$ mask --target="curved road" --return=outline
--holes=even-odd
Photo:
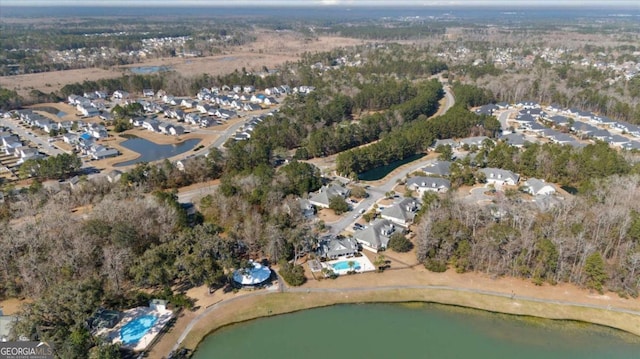
[[[340,288],[290,288],[284,287],[283,292],[302,293],[340,293],[376,291],[389,291],[405,289],[430,290],[439,290],[478,294],[506,298],[523,301],[566,306],[605,310],[613,312],[623,313],[640,316],[640,311],[636,311],[628,309],[606,306],[540,298],[525,296],[516,296],[507,293],[460,287],[455,287],[439,285],[398,285],[394,286],[368,287]],[[268,295],[280,291],[269,290],[265,290],[242,295],[217,303],[206,309],[191,321],[183,331],[180,336],[177,342],[172,349],[172,352],[177,350],[189,333],[198,322],[217,310],[243,298]]]

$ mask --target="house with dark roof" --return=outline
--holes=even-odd
[[[426,166],[421,169],[424,173],[430,176],[435,176],[446,177],[450,175],[450,171],[451,163],[450,161],[436,161]]]
[[[384,208],[381,212],[381,218],[389,220],[401,226],[406,226],[412,223],[419,208],[417,200],[410,198],[406,198],[401,201],[388,207]]]
[[[347,188],[334,184],[322,186],[317,193],[312,194],[309,198],[309,202],[313,205],[324,208],[329,208],[330,201],[332,197],[338,196],[346,199],[350,192]]]
[[[345,257],[351,257],[359,252],[359,246],[357,241],[352,237],[345,237],[339,236],[337,237],[331,236],[320,240],[317,252],[319,257],[330,260]]]
[[[446,192],[450,189],[451,185],[450,180],[438,177],[432,177],[418,176],[407,179],[406,186],[409,190],[417,191],[421,197],[425,192],[429,191],[441,193]]]
[[[375,252],[386,249],[391,236],[396,229],[395,225],[390,221],[386,219],[377,219],[364,229],[356,232],[354,236],[357,242],[361,244],[365,250],[366,249]]]
[[[507,143],[511,146],[520,148],[523,147],[526,141],[525,136],[521,134],[513,133],[511,133],[500,137],[500,140]]]

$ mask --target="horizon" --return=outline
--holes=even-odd
[[[166,0],[96,0],[90,3],[79,0],[59,0],[53,5],[51,1],[37,0],[5,0],[0,3],[0,7],[27,8],[35,7],[46,8],[73,7],[87,8],[98,7],[120,7],[133,8],[150,6],[166,8],[198,7],[205,8],[214,8],[218,7],[231,8],[305,8],[316,7],[341,9],[346,8],[423,8],[446,9],[487,8],[522,9],[561,8],[619,9],[640,11],[640,3],[635,1],[623,0],[610,1],[606,3],[594,0],[542,0],[526,2],[517,2],[506,0],[429,1],[411,0],[400,0],[393,2],[381,0],[312,0],[308,1],[288,0],[268,0],[264,1],[246,0],[237,0],[232,3],[219,0],[186,0],[182,1]]]

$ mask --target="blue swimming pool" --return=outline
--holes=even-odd
[[[146,315],[135,318],[123,326],[120,331],[120,338],[125,345],[136,344],[149,330],[156,322],[158,318],[154,315]]]
[[[342,261],[332,264],[332,267],[337,270],[349,270],[351,269],[356,270],[360,270],[361,268],[360,264],[358,262],[354,261],[353,262],[353,267],[349,267],[349,261]]]

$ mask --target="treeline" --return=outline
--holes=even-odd
[[[345,25],[336,25],[330,28],[327,32],[333,34],[339,34],[340,36],[373,40],[401,40],[420,39],[427,37],[444,34],[446,30],[445,25],[438,26],[422,24],[409,26],[399,23],[388,26],[381,26],[378,24],[371,24],[353,25],[349,26]]]
[[[607,179],[595,181],[593,190],[586,195],[567,198],[546,211],[540,212],[534,205],[521,202],[516,197],[504,196],[496,197],[494,210],[464,203],[449,197],[445,200],[432,202],[431,206],[421,218],[415,237],[418,258],[428,269],[440,272],[451,266],[459,272],[478,271],[497,276],[511,276],[531,279],[535,284],[568,282],[601,292],[606,289],[619,293],[623,297],[628,295],[636,297],[640,289],[640,196],[640,180],[639,176],[625,177],[614,176]]]
[[[415,154],[424,152],[439,138],[467,137],[472,134],[485,134],[493,137],[500,128],[500,124],[494,117],[484,116],[478,116],[470,112],[460,105],[456,105],[443,115],[429,120],[423,117],[412,123],[407,124],[391,132],[378,142],[368,146],[340,153],[336,160],[336,168],[337,172],[345,175],[354,176],[365,171],[400,160]]]
[[[640,166],[630,164],[621,153],[610,147],[607,143],[601,142],[590,144],[582,148],[575,148],[571,146],[548,143],[543,144],[535,143],[526,143],[524,149],[520,150],[504,142],[499,142],[495,147],[491,145],[484,146],[476,152],[473,162],[479,166],[493,167],[509,170],[527,177],[533,177],[543,179],[550,182],[568,186],[578,186],[584,191],[592,190],[592,180],[613,175],[625,175],[633,172],[640,173]]]
[[[443,95],[441,84],[435,80],[413,85],[389,80],[383,83],[392,87],[388,91],[382,86],[373,86],[365,88],[375,88],[384,93],[389,94],[392,98],[380,97],[365,99],[356,95],[357,102],[344,94],[337,94],[323,105],[320,92],[288,101],[279,114],[267,120],[255,129],[249,142],[258,143],[271,149],[281,147],[289,150],[297,149],[296,158],[303,159],[330,155],[377,140],[384,133],[391,131],[406,122],[414,121],[421,115],[429,116],[436,112],[439,100]],[[391,106],[384,111],[373,114],[363,114],[358,121],[352,121],[355,103],[358,104],[358,111],[362,112]]]
[[[452,89],[456,102],[465,106],[468,108],[471,107],[475,107],[495,102],[495,98],[490,90],[484,89],[474,85],[468,84],[463,84],[459,82],[456,82],[452,85]]]

